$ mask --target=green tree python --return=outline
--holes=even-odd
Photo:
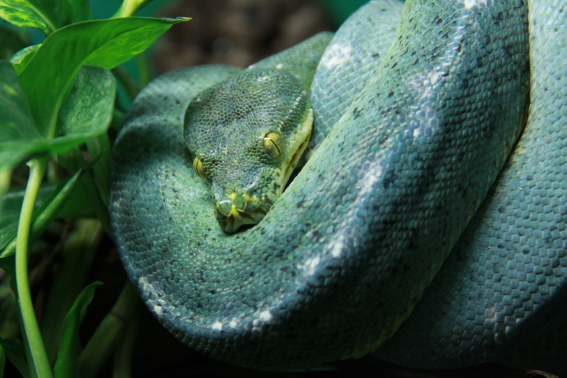
[[[186,345],[213,358],[247,367],[280,370],[314,365],[373,352],[379,357],[402,365],[430,368],[456,368],[492,360],[513,364],[513,351],[527,344],[527,353],[515,366],[560,371],[566,350],[567,242],[567,128],[567,3],[562,0],[409,0],[405,4],[386,0],[370,2],[349,19],[325,49],[331,34],[322,34],[287,51],[268,58],[243,71],[220,65],[177,70],[155,79],[138,95],[114,147],[111,175],[110,213],[116,240],[127,274],[150,310],[164,326]],[[282,159],[279,138],[287,112],[293,124],[307,123],[306,90],[301,85],[309,87],[315,122],[309,145],[309,160],[277,200],[279,186],[271,183],[255,197],[234,188],[237,182],[261,182],[232,170]],[[250,207],[264,218],[238,233],[225,223],[254,197],[270,198],[269,207]],[[184,123],[202,121],[197,111],[211,116],[212,124],[234,119],[243,129],[184,129]],[[272,75],[294,77],[301,83],[276,95],[254,89],[259,82],[280,83]],[[560,345],[543,354],[544,362],[535,361],[537,336],[548,331]],[[225,176],[228,192],[204,180],[212,171]],[[217,152],[201,160],[194,158],[207,145]],[[219,168],[218,155],[225,154],[232,168]],[[248,139],[246,148],[235,145],[232,138]],[[276,106],[276,110],[263,110],[262,102]],[[213,84],[221,98],[210,95]],[[244,153],[244,158],[231,155],[237,150]],[[270,116],[278,122],[267,125]]]

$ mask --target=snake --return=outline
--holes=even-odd
[[[560,0],[373,0],[351,16],[334,36],[326,32],[244,69],[215,65],[186,68],[166,73],[153,80],[136,98],[113,148],[109,208],[113,232],[126,273],[150,311],[166,329],[187,346],[212,358],[245,367],[273,370],[297,369],[371,353],[390,362],[411,367],[449,369],[496,361],[513,367],[565,372],[567,271],[567,128],[567,4]],[[292,124],[307,125],[312,111],[314,122],[309,141],[301,140],[306,162],[284,190],[271,182],[255,195],[209,182],[213,170],[228,183],[249,182],[249,172],[231,176],[235,169],[250,167],[257,173],[259,161],[273,162],[286,156],[281,117],[267,127],[265,114],[288,114]],[[211,143],[234,160],[237,150],[245,156],[227,170],[200,149]],[[257,91],[255,83],[280,81],[273,76],[291,78],[295,85],[276,95]],[[238,232],[234,220],[247,202],[260,216]],[[212,120],[203,132],[193,132],[187,126],[200,108]],[[243,128],[231,131],[211,125],[234,117]],[[260,102],[271,103],[277,110],[261,110]],[[251,145],[248,149],[232,143],[233,137]],[[270,170],[289,178],[280,166]],[[268,198],[268,206],[255,204]]]

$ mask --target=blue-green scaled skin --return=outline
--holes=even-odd
[[[529,80],[527,3],[519,0],[451,0],[443,1],[407,1],[403,12],[399,35],[387,54],[370,44],[365,50],[376,64],[364,89],[355,89],[354,100],[319,146],[316,140],[310,160],[259,224],[236,235],[225,234],[217,224],[209,185],[194,173],[183,139],[183,118],[188,102],[203,89],[238,73],[236,69],[216,66],[174,71],[155,80],[138,96],[114,148],[110,208],[113,230],[126,271],[146,304],[162,324],[184,343],[213,358],[248,367],[271,369],[298,368],[372,352],[394,334],[414,308],[496,179],[524,126],[528,108]],[[496,201],[496,216],[509,215],[487,223],[496,231],[466,231],[480,246],[481,254],[494,249],[496,234],[502,235],[498,255],[505,267],[520,267],[518,256],[526,256],[509,219],[535,214],[544,228],[532,232],[534,250],[541,246],[540,257],[521,261],[536,277],[526,286],[511,269],[494,270],[494,256],[457,258],[455,264],[466,263],[473,278],[499,275],[498,283],[484,290],[456,286],[454,277],[445,284],[443,300],[453,304],[449,312],[419,330],[441,344],[451,329],[451,341],[433,349],[417,337],[392,347],[390,357],[401,364],[441,368],[478,363],[498,355],[491,343],[517,344],[511,337],[527,331],[512,328],[523,321],[537,327],[547,315],[535,316],[540,307],[548,314],[557,310],[549,306],[565,288],[565,222],[563,207],[552,205],[556,227],[543,221],[550,212],[550,197],[542,197],[521,211],[525,198],[514,195]],[[338,47],[331,42],[327,50],[337,56],[324,55],[311,88],[325,91],[342,90],[339,83],[326,88],[323,70],[346,69],[352,56],[344,42]],[[255,68],[293,68],[292,51],[256,64]],[[565,101],[557,96],[557,106],[539,127],[549,127],[550,122],[565,125]],[[550,160],[562,158],[562,128],[546,145]],[[371,3],[355,17],[367,17],[373,9],[379,13],[385,8],[397,13],[401,6],[385,1]],[[561,196],[566,191],[562,167],[545,177]],[[472,310],[458,296],[470,292],[487,297]],[[493,331],[479,332],[490,341],[471,335],[470,324],[490,324],[497,324]],[[373,22],[357,23],[372,26],[363,36],[382,32]],[[550,87],[558,95],[565,87],[542,84],[548,97]],[[311,95],[315,115],[325,112],[316,106],[316,94]],[[544,300],[529,302],[525,289]],[[542,258],[542,252],[551,253],[549,245],[555,246],[556,255]],[[494,210],[483,210],[476,222],[483,225],[483,216]],[[566,55],[556,40],[554,53]],[[468,250],[467,241],[459,241],[460,250]],[[498,188],[510,181],[501,175]],[[538,159],[534,174],[542,173]],[[562,74],[563,67],[559,62],[554,69]],[[517,169],[509,162],[506,173]],[[567,74],[551,78],[554,84]],[[557,0],[549,4],[566,7]],[[532,80],[532,97],[537,93]]]

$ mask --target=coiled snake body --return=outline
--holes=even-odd
[[[567,5],[561,0],[531,1],[529,5],[521,0],[407,1],[393,47],[385,55],[375,34],[377,20],[399,14],[402,5],[391,1],[372,1],[340,30],[322,58],[312,86],[311,100],[316,118],[312,157],[262,221],[251,229],[229,236],[217,226],[208,185],[195,174],[183,140],[183,118],[188,102],[203,89],[238,73],[238,69],[216,66],[177,71],[156,78],[137,98],[114,148],[110,211],[116,239],[126,271],[150,310],[182,342],[212,357],[248,367],[280,369],[308,366],[376,351],[379,356],[401,364],[434,368],[460,367],[495,359],[510,363],[505,351],[549,327],[565,342],[567,331],[554,329],[564,321],[567,272],[567,184],[565,158],[567,150],[566,57]],[[268,59],[255,66],[286,68],[291,51]],[[354,88],[354,102],[336,115],[331,114]],[[511,158],[505,162],[524,126],[530,97],[529,123]],[[546,361],[557,372],[563,366]],[[490,190],[500,169],[505,169]],[[528,63],[528,38],[531,50]]]

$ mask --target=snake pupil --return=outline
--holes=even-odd
[[[268,132],[264,137],[263,142],[266,152],[270,157],[274,158],[278,158],[281,154],[281,148],[282,140],[281,136],[277,133],[273,132]]]

